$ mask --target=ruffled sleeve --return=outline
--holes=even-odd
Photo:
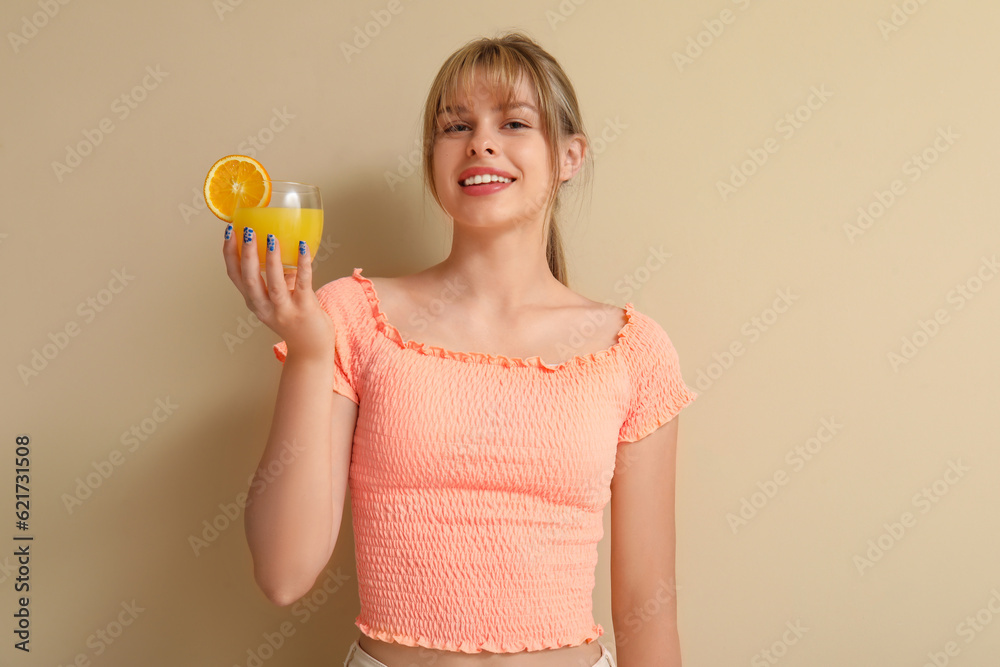
[[[350,276],[329,282],[315,292],[320,305],[334,323],[335,335],[330,342],[334,347],[334,377],[332,390],[360,405],[358,381],[363,370],[363,357],[369,343],[370,335],[365,335],[364,318],[368,315],[367,304],[362,301],[364,297],[354,281]],[[276,356],[283,364],[287,355],[287,343],[283,340],[272,347]]]
[[[631,381],[632,390],[626,416],[619,433],[619,443],[633,442],[641,439],[672,419],[699,395],[685,384],[681,374],[678,355],[669,337],[660,325],[650,317],[638,313],[635,335],[627,339],[625,359]]]

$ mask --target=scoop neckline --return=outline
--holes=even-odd
[[[459,352],[413,340],[404,339],[382,310],[377,292],[372,281],[362,274],[362,269],[355,267],[352,277],[362,286],[378,329],[387,337],[403,349],[409,349],[426,356],[434,356],[469,363],[534,368],[552,371],[556,371],[573,366],[584,366],[609,358],[622,349],[624,341],[630,336],[631,329],[635,326],[636,313],[632,302],[628,302],[620,310],[625,313],[626,321],[616,334],[616,342],[609,347],[598,351],[577,355],[558,364],[545,364],[538,355],[525,358],[477,352]]]

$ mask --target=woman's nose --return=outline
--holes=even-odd
[[[498,151],[498,144],[490,130],[482,126],[473,132],[469,139],[468,152],[469,156],[476,155],[495,155]]]

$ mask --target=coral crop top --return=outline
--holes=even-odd
[[[605,633],[591,613],[595,571],[618,444],[639,440],[673,418],[697,396],[682,380],[677,353],[661,326],[626,303],[626,321],[612,347],[552,365],[535,356],[525,359],[471,352],[457,352],[404,339],[381,311],[373,283],[355,267],[353,274],[331,281],[316,291],[319,302],[336,324],[334,391],[359,404],[349,475],[360,607],[354,624],[368,637],[399,644],[470,653],[534,651],[590,643]],[[288,347],[283,340],[272,348],[283,363]]]

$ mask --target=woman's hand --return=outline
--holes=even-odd
[[[311,256],[307,245],[303,243],[298,254],[297,269],[290,269],[286,275],[281,262],[280,247],[276,238],[274,250],[267,251],[265,263],[266,284],[259,266],[256,232],[252,234],[249,243],[244,243],[245,229],[234,228],[229,239],[224,241],[223,252],[229,277],[244,297],[247,306],[252,313],[285,341],[290,352],[294,350],[298,356],[319,358],[332,355],[335,326],[326,312],[322,309],[312,288]],[[237,243],[242,243],[241,256],[237,255]]]

